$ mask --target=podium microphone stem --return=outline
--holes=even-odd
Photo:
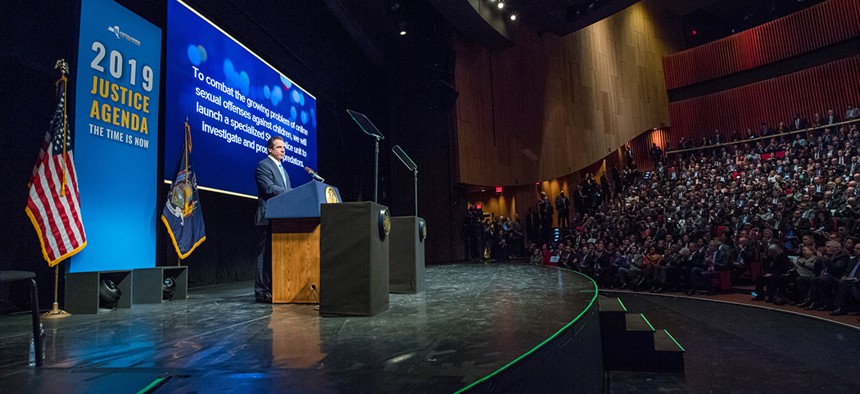
[[[379,147],[379,138],[375,138],[375,147],[374,170],[374,196],[373,201],[378,203],[378,169]]]
[[[415,212],[415,216],[418,217],[418,172],[417,168],[413,170],[414,178],[414,196]]]

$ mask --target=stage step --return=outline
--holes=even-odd
[[[602,296],[598,297],[599,307],[600,312],[621,312],[626,313],[628,309],[624,305],[620,298],[614,297],[609,297]]]
[[[686,351],[669,332],[665,329],[659,330],[654,333],[655,351],[671,352],[680,352],[682,353]]]
[[[602,345],[603,349],[604,366],[606,370],[618,370],[664,372],[684,372],[684,356],[685,350],[666,329],[656,329],[644,314],[630,312],[619,298],[612,298],[600,296],[599,301]]]
[[[601,331],[622,332],[626,330],[626,319],[627,309],[619,298],[613,298],[601,296],[598,297],[599,305],[599,316]]]
[[[665,372],[673,372],[684,373],[684,354],[686,351],[666,329],[658,330],[654,334],[654,351],[650,356],[651,358],[650,363],[661,366],[660,371]]]
[[[645,314],[635,314],[629,313],[625,315],[626,323],[626,330],[629,332],[647,332],[652,333],[656,331],[654,328],[644,315]]]

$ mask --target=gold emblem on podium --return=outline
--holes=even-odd
[[[422,220],[419,223],[419,240],[422,242],[426,239],[427,235],[427,226],[426,221]]]
[[[391,228],[391,222],[389,210],[386,208],[382,208],[379,212],[379,221],[378,225],[379,225],[380,236],[383,240],[389,233]]]
[[[327,186],[325,192],[326,203],[339,203],[342,201],[340,201],[337,193],[332,186]]]

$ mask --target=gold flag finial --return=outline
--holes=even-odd
[[[64,76],[68,74],[69,74],[69,67],[68,62],[67,62],[63,59],[58,59],[55,64],[54,69],[56,70],[60,70],[61,74]]]

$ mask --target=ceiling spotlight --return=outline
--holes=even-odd
[[[516,13],[512,13],[510,16],[510,20],[513,21],[515,21],[517,19],[517,15]]]
[[[407,33],[407,24],[405,21],[401,20],[398,24],[399,30],[399,35],[401,36],[405,36]]]
[[[405,36],[407,33],[408,32],[404,29],[402,30],[400,30],[399,35],[401,36]]]
[[[503,9],[505,5],[503,1],[501,0],[500,0],[497,5],[499,9]]]

